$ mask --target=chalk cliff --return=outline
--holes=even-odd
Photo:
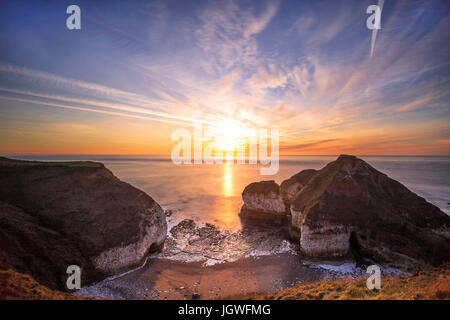
[[[102,279],[106,276],[119,273],[141,264],[148,253],[157,250],[163,245],[167,232],[167,226],[163,210],[150,196],[115,177],[103,164],[94,162],[42,162],[22,161],[0,158],[0,268],[12,267],[20,272],[30,274],[39,282],[52,288],[66,289],[65,282],[67,277],[66,268],[71,264],[79,265],[82,269],[82,286]]]
[[[291,203],[292,226],[300,230],[300,250],[307,256],[327,258],[344,256],[351,254],[356,257],[370,258],[376,261],[399,266],[428,265],[436,265],[450,260],[450,218],[438,208],[409,190],[405,186],[373,168],[368,163],[354,156],[343,155],[318,171],[296,195]]]
[[[279,185],[272,180],[268,181],[262,181],[249,184],[243,191],[242,196],[244,203],[240,213],[241,218],[272,220],[277,220],[284,219],[286,215],[286,207],[281,196]]]
[[[450,259],[450,217],[436,207],[409,190],[403,185],[377,170],[364,161],[354,156],[341,155],[337,160],[330,163],[320,170],[304,170],[284,181],[280,187],[273,181],[256,182],[247,186],[242,194],[244,202],[240,215],[245,217],[271,219],[273,222],[275,217],[286,217],[283,221],[291,239],[299,242],[302,256],[322,259],[354,257],[358,261],[370,260],[389,265],[407,268],[419,266],[437,265]]]

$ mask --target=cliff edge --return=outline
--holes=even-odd
[[[39,282],[51,288],[66,290],[66,270],[69,265],[77,265],[81,267],[82,286],[101,280],[107,276],[122,272],[141,264],[149,252],[158,250],[163,244],[167,233],[167,225],[163,210],[158,203],[145,193],[115,177],[103,164],[94,162],[43,162],[14,160],[0,157],[0,268],[13,268],[19,272],[30,274]]]

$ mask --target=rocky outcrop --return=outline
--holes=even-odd
[[[272,180],[268,181],[262,181],[249,184],[243,191],[242,196],[244,203],[240,213],[241,218],[275,220],[284,219],[286,215],[286,207],[281,196],[279,185]]]
[[[376,261],[398,266],[434,265],[450,260],[450,218],[438,208],[412,192],[401,184],[375,169],[364,161],[353,156],[343,155],[317,172],[296,195],[291,204],[292,226],[300,231],[300,249],[305,256],[326,258],[341,257],[352,254],[356,257],[370,258]]]
[[[158,257],[174,260],[191,261],[204,261],[205,265],[209,265],[218,263],[235,261],[244,258],[266,255],[274,255],[294,251],[298,251],[298,244],[293,244],[287,241],[284,233],[280,232],[279,228],[273,228],[273,222],[269,227],[266,223],[259,224],[254,221],[246,227],[236,231],[224,230],[208,223],[201,225],[190,219],[185,219],[170,229],[164,247]]]
[[[148,253],[157,250],[163,245],[167,232],[167,226],[163,210],[150,196],[117,178],[101,163],[89,162],[38,162],[22,161],[0,158],[0,265],[8,265],[23,273],[29,273],[39,282],[52,288],[65,289],[66,268],[74,263],[82,268],[82,286],[102,279],[106,276],[118,273],[141,264]]]
[[[280,191],[282,198],[288,208],[290,205],[292,200],[295,196],[309,181],[317,172],[317,170],[311,169],[306,169],[294,175],[288,179],[283,181],[280,186]]]

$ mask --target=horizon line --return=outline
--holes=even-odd
[[[10,156],[162,156],[170,158],[172,156],[169,154],[158,154],[136,153],[0,153],[0,155],[5,157]],[[444,155],[429,155],[425,154],[421,155],[411,154],[363,154],[341,153],[336,154],[280,154],[280,156],[321,156],[325,157],[345,155],[349,155],[363,157],[377,157],[375,156],[384,157],[450,157],[450,154]]]

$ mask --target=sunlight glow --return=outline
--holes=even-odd
[[[218,142],[221,149],[225,151],[233,151],[245,144],[245,140],[248,136],[248,129],[244,127],[241,123],[231,120],[227,120],[219,127],[220,133],[222,137]]]

